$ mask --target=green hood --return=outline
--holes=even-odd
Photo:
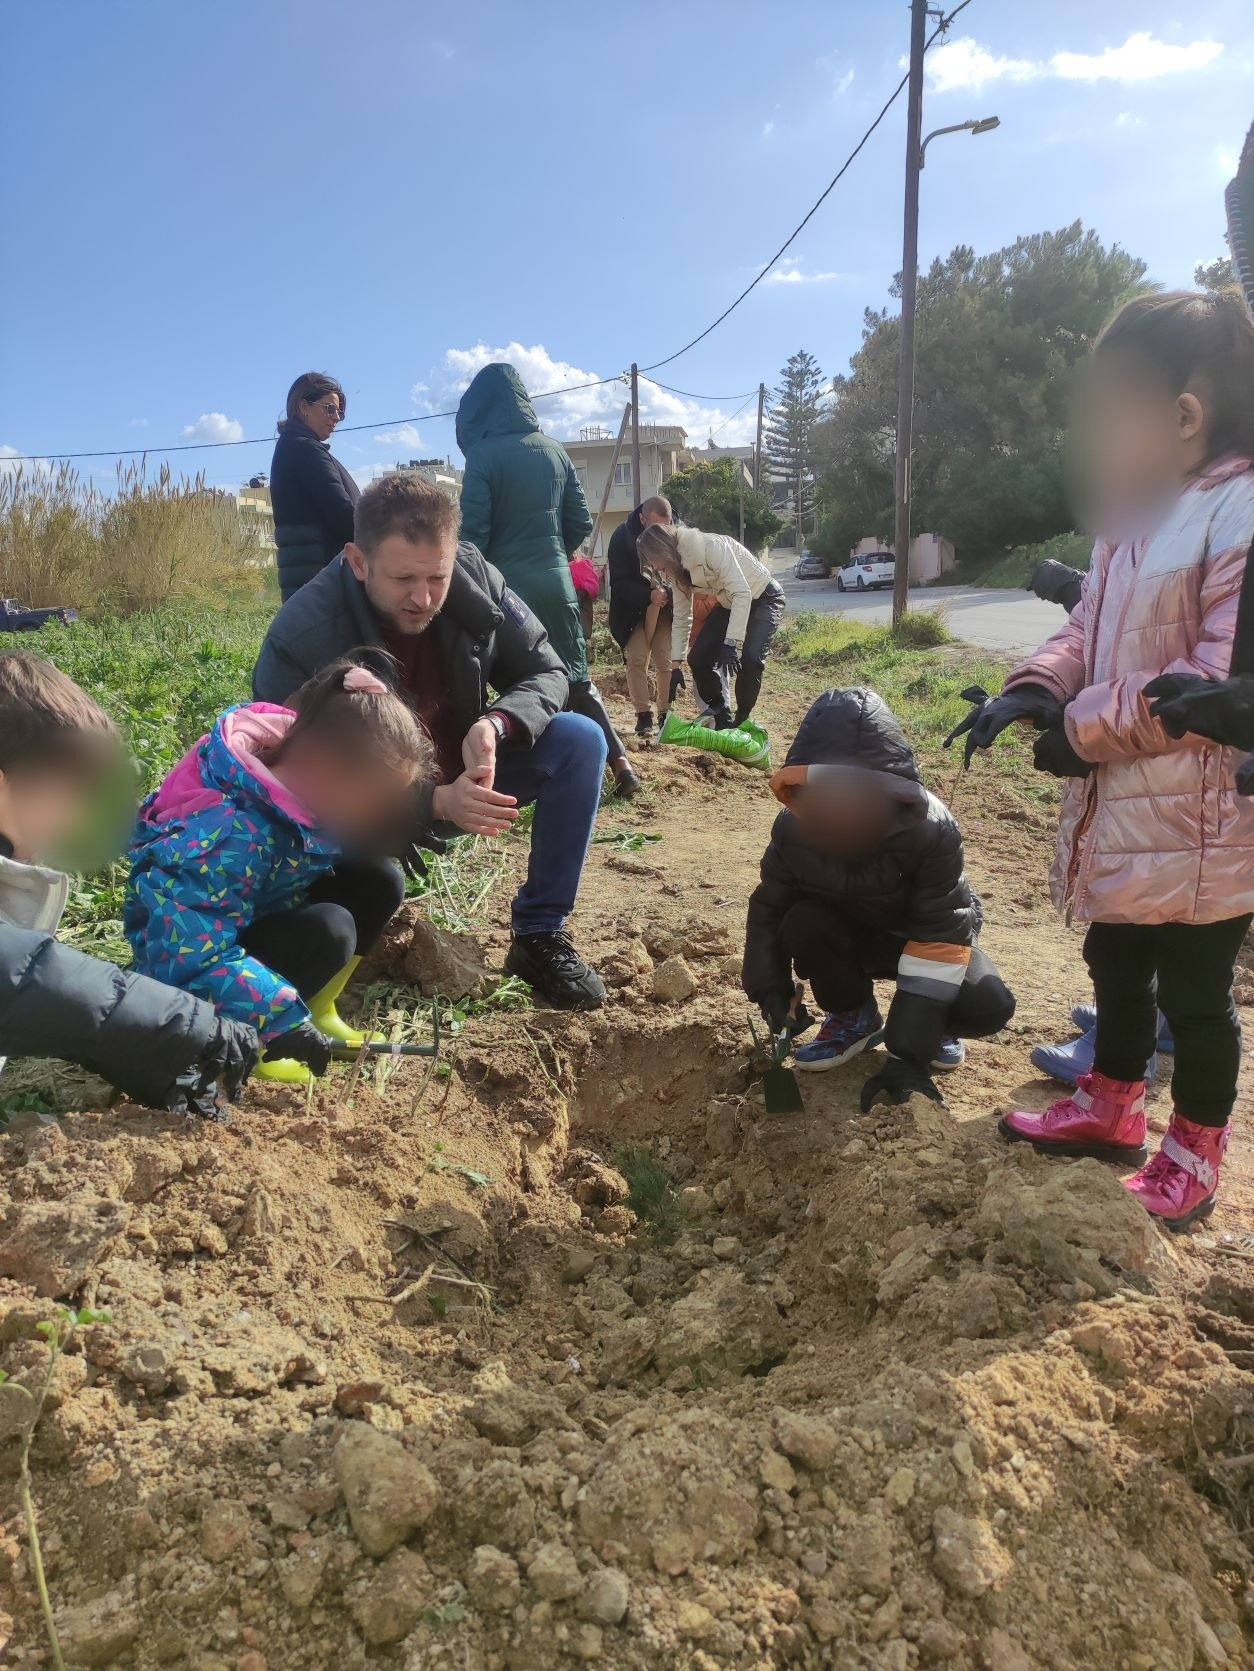
[[[485,366],[473,379],[459,403],[455,429],[457,445],[464,454],[485,439],[514,434],[525,434],[538,431],[540,427],[530,399],[519,375],[511,363],[497,362]]]

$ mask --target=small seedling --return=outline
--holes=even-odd
[[[109,1313],[91,1308],[72,1309],[60,1306],[53,1317],[36,1323],[35,1331],[48,1345],[48,1363],[43,1380],[35,1394],[18,1383],[12,1383],[30,1402],[29,1418],[23,1426],[18,1453],[19,1472],[18,1499],[25,1519],[32,1569],[55,1671],[66,1671],[45,1574],[30,1469],[30,1448],[53,1382],[57,1361],[76,1328],[109,1321]],[[0,1379],[10,1380],[5,1374]]]

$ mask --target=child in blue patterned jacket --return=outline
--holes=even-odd
[[[337,1016],[336,1003],[362,956],[377,939],[403,898],[404,880],[396,864],[381,856],[403,830],[414,787],[434,771],[430,741],[408,706],[371,671],[345,659],[316,674],[284,707],[255,702],[227,710],[143,804],[131,850],[133,864],[123,922],[138,970],[211,1001],[221,1014],[251,1023],[266,1048],[257,1076],[300,1085],[327,1071],[333,1044],[363,1040]]]

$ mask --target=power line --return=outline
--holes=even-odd
[[[772,270],[816,213],[866,145],[908,83],[909,75],[907,71],[834,177],[785,241],[750,283],[710,325],[674,353],[641,369],[642,374],[666,366],[685,354],[711,334],[747,297]],[[925,53],[938,36],[946,30],[958,14],[969,4],[971,0],[962,0],[952,12],[941,18],[925,46]]]
[[[274,444],[275,436],[236,439],[159,446],[150,444],[134,448],[78,452],[57,452],[31,455],[5,454],[3,458],[6,463],[58,461],[127,457],[150,453],[161,455],[178,452]],[[349,426],[337,426],[336,434],[353,433],[457,417],[455,409],[447,412],[427,413]],[[558,388],[530,396],[533,402],[622,381],[623,373],[611,377]]]
[[[709,441],[712,442],[714,437],[735,420],[758,395],[756,388],[746,397],[741,406],[726,419],[715,429],[709,433]]]
[[[719,404],[742,399],[748,399],[756,396],[756,388],[747,395],[736,394],[715,396],[706,394],[697,394],[690,391],[681,390],[665,384],[654,378],[648,377],[644,379],[657,387],[684,398],[705,401],[710,401]]]

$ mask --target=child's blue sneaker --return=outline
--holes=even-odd
[[[1094,1070],[1096,1030],[1095,1025],[1078,1038],[1064,1044],[1036,1046],[1030,1053],[1030,1062],[1047,1076],[1065,1084],[1074,1086],[1082,1076],[1090,1074]],[[1145,1071],[1146,1084],[1152,1083],[1157,1073],[1157,1055],[1150,1058]]]
[[[961,1067],[966,1059],[966,1045],[962,1040],[954,1037],[946,1037],[942,1041],[935,1057],[930,1064],[933,1071],[951,1071]]]
[[[1097,1010],[1095,1004],[1083,1003],[1074,1006],[1071,1013],[1071,1020],[1081,1033],[1088,1033],[1096,1026]],[[1174,1054],[1174,1038],[1168,1022],[1160,1011],[1157,1051],[1168,1054]]]
[[[883,1023],[876,1002],[872,999],[857,1010],[838,1013],[828,1013],[814,1039],[795,1048],[794,1061],[798,1068],[811,1071],[821,1071],[841,1065],[879,1042],[883,1035]]]

